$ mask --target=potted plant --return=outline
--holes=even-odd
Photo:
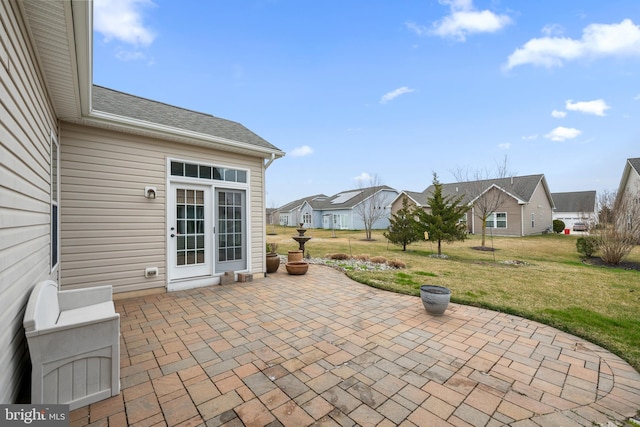
[[[266,248],[266,273],[274,273],[278,270],[280,263],[280,256],[276,252],[278,244],[274,243],[267,243]]]
[[[420,288],[420,294],[423,305],[427,312],[433,315],[442,315],[448,306],[450,300],[451,292],[449,288],[432,285],[422,285]]]

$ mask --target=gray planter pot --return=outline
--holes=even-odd
[[[429,314],[436,315],[442,315],[447,308],[450,300],[451,292],[449,288],[432,285],[422,285],[420,288],[420,295],[424,307]]]

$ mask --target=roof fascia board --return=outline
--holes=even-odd
[[[513,198],[519,203],[517,204],[524,204],[528,203],[524,201],[523,200],[507,191],[503,188],[494,183],[485,190],[478,196],[469,202],[472,205],[481,197],[487,193],[490,190],[495,187],[499,191],[501,191]]]
[[[251,152],[264,158],[277,158],[282,157],[286,154],[281,151],[258,147],[250,144],[242,143],[236,141],[181,129],[170,126],[147,122],[126,117],[93,110],[85,120],[85,121],[103,125],[116,125],[123,128],[123,130],[150,131],[169,136],[176,136],[201,142],[206,145],[213,144],[222,144],[239,150]]]
[[[390,205],[392,205],[397,201],[402,199],[402,197],[406,197],[414,203],[416,204],[414,205],[421,207],[421,204],[416,200],[404,191],[402,191],[391,201]]]
[[[69,45],[76,51],[71,56],[74,63],[72,68],[76,75],[74,81],[78,82],[76,97],[79,99],[81,116],[88,116],[91,112],[91,92],[93,77],[92,64],[93,52],[92,54],[93,36],[93,2],[84,0],[74,0],[71,2],[65,2],[65,8],[69,9],[70,13],[65,14],[72,19],[72,25],[67,24],[67,28],[72,29],[72,34],[69,34],[70,39],[74,42]]]
[[[541,182],[546,195],[548,200],[550,204],[552,210],[555,209],[555,204],[549,188],[548,184],[544,175],[540,178],[540,179],[538,183],[539,186]]]
[[[633,168],[629,159],[627,159],[623,172],[623,173],[618,189],[617,194],[622,194],[626,188],[630,173]]]

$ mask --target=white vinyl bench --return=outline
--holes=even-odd
[[[30,296],[23,321],[32,365],[31,404],[69,404],[71,410],[120,394],[120,344],[120,319],[114,308],[111,285],[91,288],[59,291],[56,282],[49,280],[36,284]]]

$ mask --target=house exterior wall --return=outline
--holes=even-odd
[[[16,2],[2,1],[0,5],[0,118],[0,232],[0,346],[3,350],[0,354],[0,403],[14,403],[19,395],[22,379],[29,376],[27,348],[22,325],[25,307],[30,293],[35,284],[46,279],[57,280],[57,269],[51,267],[51,160],[52,138],[57,138],[57,125],[55,115],[39,71],[29,39]]]
[[[239,168],[249,169],[250,188],[247,192],[248,217],[248,268],[255,274],[265,271],[263,253],[266,241],[263,160],[201,147],[170,142],[68,123],[63,123],[61,128],[62,194],[61,254],[62,258],[61,285],[65,289],[112,284],[114,293],[165,287],[167,283],[167,215],[166,208],[167,158]],[[144,198],[144,186],[157,187],[156,199]],[[145,278],[144,271],[146,267],[158,267],[160,273],[154,278]]]
[[[523,229],[523,235],[529,235],[540,234],[547,229],[552,228],[553,212],[549,199],[542,185],[539,184],[533,194],[529,202],[524,206]],[[531,225],[531,219],[532,213],[535,217],[534,226]]]
[[[629,174],[625,189],[625,192],[630,193],[634,199],[640,197],[640,175],[632,168]]]
[[[403,201],[404,195],[400,195],[400,197],[398,197],[393,201],[392,202],[390,206],[390,215],[396,215],[398,211],[402,209],[403,205]],[[410,198],[408,196],[407,198],[409,205],[410,206],[416,206],[415,202]]]
[[[486,232],[487,235],[504,236],[522,236],[522,210],[516,199],[510,196],[506,196],[501,207],[496,210],[496,212],[501,213],[503,212],[507,214],[507,228],[491,228],[487,227]],[[475,234],[482,234],[482,220],[477,216],[479,212],[473,207],[473,218],[471,230]],[[490,189],[488,194],[481,196],[482,197],[492,197],[491,192],[500,191],[494,188]]]
[[[279,224],[285,226],[295,226],[299,223],[302,216],[300,209],[301,208],[297,208],[293,210],[286,212],[280,212],[279,217]]]

